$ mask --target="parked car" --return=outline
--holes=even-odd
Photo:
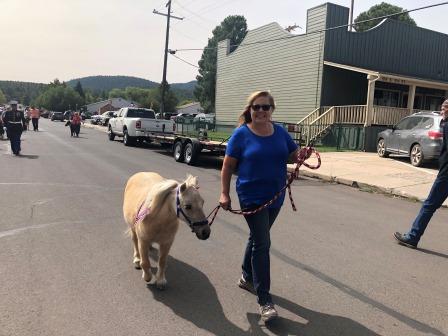
[[[215,114],[198,113],[194,118],[194,121],[198,121],[210,123],[215,123]]]
[[[68,111],[65,111],[63,115],[64,115],[64,120],[70,120],[74,113],[74,112],[70,110],[66,110]]]
[[[57,120],[64,121],[64,113],[62,112],[51,112],[50,120],[53,121]]]
[[[82,112],[81,115],[82,120],[90,119],[92,117],[92,113],[88,112]]]
[[[97,115],[92,115],[91,118],[90,122],[95,125],[99,125],[101,124],[102,116],[103,115],[101,115],[95,114]]]
[[[109,124],[109,120],[116,114],[116,111],[105,111],[101,116],[101,120],[99,121],[101,125],[106,126]]]
[[[194,118],[197,114],[195,113],[190,113],[192,114],[186,113],[180,113],[175,116],[171,117],[171,119],[175,121],[177,123],[192,123]]]
[[[377,139],[377,152],[380,157],[387,157],[391,154],[410,157],[410,161],[413,166],[421,166],[425,160],[435,159],[439,157],[440,150],[443,138],[443,134],[440,125],[442,118],[440,112],[419,112],[404,118],[397,125],[390,129],[380,132]]]

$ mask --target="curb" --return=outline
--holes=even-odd
[[[84,123],[83,125],[82,123],[82,127],[93,129],[97,129],[97,130],[107,133],[107,128],[104,126],[96,125],[89,123]]]

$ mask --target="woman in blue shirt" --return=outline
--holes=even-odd
[[[238,168],[238,178],[236,184],[236,188],[241,208],[247,210],[252,210],[269,201],[285,186],[287,177],[287,163],[289,158],[296,158],[298,147],[285,130],[280,126],[274,124],[271,119],[276,104],[271,94],[265,91],[258,91],[249,96],[248,103],[239,119],[240,126],[234,132],[228,143],[222,169],[221,176],[222,189],[220,199],[221,206],[225,209],[229,209],[231,201],[229,193],[232,173]],[[270,288],[270,230],[283,204],[285,192],[270,206],[254,214],[245,216],[250,232],[242,264],[242,276],[238,283],[239,287],[248,290],[257,294],[261,317],[266,322],[278,316],[269,292]]]

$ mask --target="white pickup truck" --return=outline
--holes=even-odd
[[[108,133],[109,140],[113,141],[116,136],[123,137],[123,142],[125,146],[130,146],[135,145],[137,141],[146,140],[149,134],[159,133],[170,134],[174,133],[175,127],[174,121],[170,120],[156,119],[155,112],[151,109],[126,107],[121,109],[109,120]]]

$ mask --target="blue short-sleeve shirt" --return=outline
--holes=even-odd
[[[235,130],[227,145],[226,154],[238,160],[238,178],[236,184],[236,190],[242,206],[256,205],[260,205],[268,201],[285,186],[287,175],[287,161],[290,153],[296,150],[298,146],[281,126],[273,124],[274,128],[273,134],[269,136],[259,136],[253,133],[246,124]],[[282,206],[284,200],[285,192],[269,207],[274,208],[278,208]]]

